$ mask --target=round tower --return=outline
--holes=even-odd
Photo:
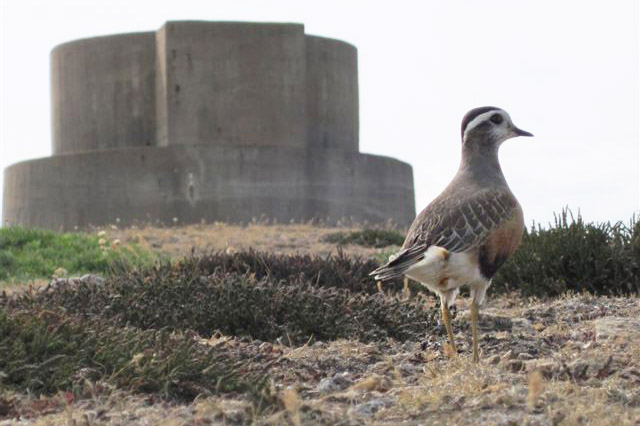
[[[305,35],[303,25],[186,21],[167,23],[156,32],[115,35],[74,41],[57,46],[51,54],[53,156],[14,164],[6,169],[3,211],[5,224],[65,229],[118,222],[125,225],[140,222],[184,223],[216,220],[244,222],[260,216],[281,221],[320,219],[332,222],[345,218],[356,221],[384,222],[390,219],[407,226],[415,216],[412,167],[390,158],[359,153],[357,57],[356,47],[341,41]]]

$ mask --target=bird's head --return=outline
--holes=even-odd
[[[462,136],[462,141],[464,145],[468,144],[498,147],[501,143],[510,138],[521,136],[534,136],[530,133],[520,129],[514,125],[508,113],[500,108],[488,106],[473,109],[466,114],[463,119],[461,128]]]

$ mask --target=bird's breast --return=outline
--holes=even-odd
[[[478,262],[481,273],[487,280],[491,279],[500,267],[517,249],[521,241],[524,230],[524,223],[522,210],[517,208],[511,218],[490,233],[486,241],[480,248],[478,252]]]

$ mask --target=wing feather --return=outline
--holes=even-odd
[[[443,248],[450,252],[463,252],[471,250],[478,246],[486,239],[490,232],[512,217],[518,205],[517,201],[508,188],[494,188],[475,192],[465,197],[447,197],[445,193],[432,202],[415,220],[407,235],[401,251],[391,258],[389,262],[371,273],[378,280],[386,280],[402,275],[411,266],[424,258],[424,254],[430,246],[435,245]]]

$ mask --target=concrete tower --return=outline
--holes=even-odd
[[[53,156],[10,165],[5,171],[3,214],[6,224],[61,229],[113,223],[118,219],[122,225],[152,221],[171,223],[174,217],[182,223],[216,220],[242,222],[261,216],[281,221],[319,219],[334,222],[345,217],[358,221],[382,222],[391,219],[401,225],[409,225],[415,214],[412,170],[410,165],[387,157],[359,154],[357,56],[354,46],[340,41],[305,35],[303,25],[187,21],[167,23],[158,31],[77,40],[57,46],[51,54]]]

